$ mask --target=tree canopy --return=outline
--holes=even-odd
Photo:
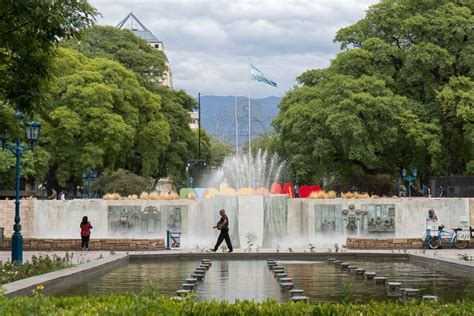
[[[61,40],[77,35],[80,30],[89,26],[94,22],[97,12],[86,0],[72,1],[35,0],[28,1],[21,0],[6,0],[0,2],[0,102],[10,102],[12,106],[26,112],[30,112],[38,105],[42,98],[42,94],[50,72],[50,66],[54,56],[55,44]]]
[[[322,176],[332,178],[335,182],[354,183],[355,178],[382,175],[398,176],[402,167],[418,167],[421,176],[458,174],[469,173],[473,164],[474,144],[473,121],[474,30],[473,3],[468,1],[448,1],[385,0],[371,6],[364,18],[355,24],[342,29],[337,34],[335,39],[345,51],[339,53],[328,68],[309,70],[298,77],[300,85],[289,92],[281,101],[279,114],[274,123],[280,135],[280,153],[289,160],[295,173],[303,180],[321,180]]]
[[[62,41],[47,69],[50,80],[47,91],[42,91],[44,100],[42,111],[38,111],[35,118],[43,123],[41,137],[33,155],[28,154],[22,162],[22,177],[33,183],[35,179],[44,182],[48,190],[66,188],[73,192],[82,182],[81,176],[84,171],[91,169],[107,173],[122,169],[146,178],[171,177],[177,186],[185,183],[185,168],[188,160],[198,158],[198,134],[189,127],[190,118],[189,113],[196,105],[196,101],[182,90],[176,91],[160,85],[156,79],[165,69],[166,56],[129,31],[106,27],[93,27],[80,32],[81,40],[73,39]],[[12,187],[14,182],[14,159],[5,151],[0,157],[6,156],[0,163],[1,187]],[[202,130],[201,158],[211,160],[210,140]],[[12,118],[13,106],[0,102],[0,118]],[[10,119],[5,130],[21,132],[14,120]]]
[[[166,57],[164,53],[153,48],[143,39],[135,35],[129,30],[125,29],[121,30],[110,26],[96,26],[86,29],[81,32],[80,40],[74,38],[61,44],[65,47],[72,48],[81,52],[89,57],[101,57],[113,60],[118,62],[128,69],[134,72],[138,77],[142,84],[146,85],[159,82],[156,78],[160,78],[165,70]]]
[[[50,152],[55,154],[51,157],[49,178],[54,173],[57,181],[63,187],[67,181],[80,182],[81,173],[88,169],[105,170],[114,170],[121,167],[149,177],[159,169],[159,158],[163,153],[169,142],[169,126],[161,112],[161,98],[141,86],[135,75],[117,62],[101,58],[89,58],[76,51],[68,49],[60,49],[55,64],[55,80],[51,87],[48,102],[50,109],[49,113],[43,117],[44,123],[44,132],[40,143]]]

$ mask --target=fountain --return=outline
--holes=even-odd
[[[338,198],[330,192],[321,192],[318,185],[301,186],[306,197],[295,199],[291,183],[283,183],[282,172],[284,165],[277,156],[259,150],[252,159],[250,168],[248,155],[235,155],[226,158],[222,166],[208,175],[202,188],[183,188],[179,195],[159,196],[155,194],[141,194],[146,198],[98,200],[74,200],[62,201],[40,200],[24,201],[23,226],[24,237],[45,240],[55,239],[78,239],[78,223],[83,216],[87,215],[93,224],[92,239],[144,239],[148,240],[165,239],[168,231],[182,233],[180,241],[170,245],[190,249],[202,249],[212,247],[220,233],[212,228],[219,219],[219,209],[225,209],[230,223],[230,236],[234,247],[254,251],[259,248],[282,249],[307,248],[308,244],[314,249],[332,249],[334,244],[354,247],[348,237],[359,237],[363,243],[363,248],[377,248],[376,240],[384,238],[420,238],[425,226],[426,210],[433,208],[446,226],[457,227],[459,218],[463,218],[463,226],[469,226],[469,219],[473,218],[469,199],[415,199],[354,197],[354,195]],[[0,207],[6,215],[15,208],[12,201],[1,201]],[[5,234],[10,234],[10,225],[6,225]],[[11,216],[2,215],[7,223]],[[409,247],[417,247],[410,242]],[[72,244],[67,240],[64,244]]]
[[[238,189],[251,188],[254,190],[261,188],[268,190],[273,183],[279,180],[284,165],[276,154],[271,156],[265,151],[259,149],[255,156],[251,158],[249,163],[249,155],[233,155],[226,158],[221,166],[215,171],[211,175],[205,183],[207,187],[218,187],[221,183],[225,182],[232,188]]]

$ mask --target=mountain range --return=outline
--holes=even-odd
[[[248,141],[248,98],[243,96],[220,96],[208,95],[206,96],[201,96],[201,126],[205,128],[206,132],[215,136],[219,139],[224,140],[235,146],[236,138],[236,113],[239,139],[239,148]],[[251,99],[251,115],[252,121],[251,126],[251,131],[252,139],[263,133],[272,131],[273,127],[271,125],[272,121],[277,115],[279,110],[278,105],[281,98],[276,96],[271,96],[263,98]]]

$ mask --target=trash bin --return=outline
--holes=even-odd
[[[0,243],[3,243],[4,239],[4,228],[2,227],[0,227]]]

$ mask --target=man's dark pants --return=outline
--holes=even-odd
[[[226,242],[227,246],[229,250],[233,250],[233,249],[229,234],[229,230],[227,229],[222,229],[219,236],[216,244],[214,248],[214,249],[216,252],[218,248],[224,239]]]

